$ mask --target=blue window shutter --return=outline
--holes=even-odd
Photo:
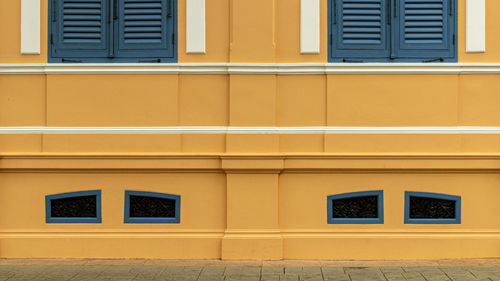
[[[335,61],[348,61],[351,59],[354,61],[361,61],[364,59],[375,59],[379,58],[383,59],[389,57],[389,28],[387,11],[390,0],[332,0],[331,10],[332,36],[332,54]]]
[[[394,17],[398,23],[394,27],[394,38],[393,42],[394,54],[397,58],[402,59],[407,58],[411,59],[420,58],[424,61],[454,60],[456,51],[455,27],[456,29],[456,0],[393,0],[396,4]]]
[[[50,5],[51,11],[50,15],[51,33],[51,57],[62,60],[67,59],[71,62],[71,58],[98,58],[107,56],[109,47],[107,15],[108,11],[108,1],[104,0],[51,0]]]
[[[175,0],[118,0],[118,17],[115,35],[115,44],[116,56],[122,58],[140,58],[144,61],[154,61],[163,58],[174,58],[174,29],[175,7]]]

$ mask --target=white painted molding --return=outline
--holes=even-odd
[[[500,127],[231,127],[219,126],[217,127],[204,126],[200,127],[0,127],[0,134],[500,134]]]
[[[21,54],[40,54],[40,0],[21,0]]]
[[[485,0],[467,0],[466,5],[466,52],[485,52],[486,48],[486,41],[485,4]]]
[[[204,54],[206,51],[205,43],[206,45],[206,29],[205,27],[206,23],[205,0],[186,0],[186,53],[199,53]]]
[[[320,0],[301,0],[301,10],[300,33],[300,46],[302,54],[316,54],[320,53]]]
[[[254,63],[150,63],[76,63],[70,63],[64,64],[58,63],[50,64],[0,64],[0,75],[17,74],[131,74],[254,74],[287,75],[309,75],[342,74],[500,74],[500,63],[305,63],[301,64],[275,63],[264,64]]]

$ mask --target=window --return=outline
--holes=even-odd
[[[461,196],[456,196],[436,193],[414,192],[407,192],[405,194],[405,224],[461,224]]]
[[[49,62],[176,62],[176,0],[49,0],[49,31],[50,35],[49,42]]]
[[[101,223],[101,190],[93,190],[91,191],[83,191],[57,194],[53,195],[49,195],[45,197],[46,205],[46,223]]]
[[[383,191],[379,190],[380,191],[369,191],[349,193],[340,194],[328,196],[327,200],[328,222],[330,224],[384,224],[383,211]]]
[[[457,7],[456,0],[329,0],[330,43],[330,62],[382,62],[386,61],[429,62],[457,61],[456,50]]]
[[[180,223],[180,196],[168,194],[152,192],[134,191],[125,191],[125,206],[124,223]]]

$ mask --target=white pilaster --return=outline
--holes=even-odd
[[[320,0],[301,0],[301,10],[300,33],[300,46],[302,54],[316,54],[320,52]]]
[[[40,0],[21,0],[21,54],[40,54]]]
[[[204,54],[206,51],[205,42],[206,38],[205,31],[206,33],[205,26],[206,22],[205,17],[205,0],[186,0],[186,53],[200,53]]]
[[[486,48],[486,37],[485,14],[485,0],[467,0],[466,5],[466,52],[485,52]]]

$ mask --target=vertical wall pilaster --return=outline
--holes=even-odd
[[[278,260],[283,258],[283,241],[279,230],[278,203],[279,174],[283,167],[283,159],[276,157],[271,157],[264,159],[241,158],[228,156],[223,158],[223,168],[227,174],[227,228],[222,243],[222,259],[244,259],[267,260]]]
[[[466,52],[485,52],[486,48],[486,18],[485,20],[486,13],[485,0],[467,0],[466,5]]]
[[[187,0],[186,3],[186,53],[190,54],[193,53],[204,54],[206,50],[205,49],[205,35],[205,28],[206,22],[205,0]]]
[[[276,44],[275,39],[275,0],[232,0],[231,5],[230,18],[230,62],[250,62],[269,63],[275,61]]]
[[[300,29],[300,48],[302,54],[318,54],[320,51],[320,0],[301,0],[301,6]]]
[[[21,0],[21,54],[40,54],[40,11],[40,0]]]

